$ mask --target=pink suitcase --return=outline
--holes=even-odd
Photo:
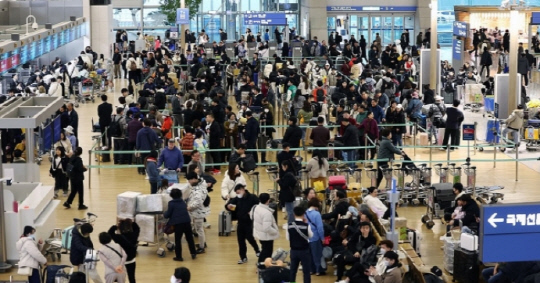
[[[345,176],[341,175],[336,175],[338,176],[329,176],[329,188],[332,189],[346,189],[346,180]]]

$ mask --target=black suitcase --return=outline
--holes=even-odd
[[[478,252],[467,251],[460,248],[456,248],[454,252],[454,267],[453,280],[462,283],[476,283],[480,281],[479,277],[480,277],[478,256]]]

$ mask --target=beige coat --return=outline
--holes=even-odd
[[[388,270],[386,270],[382,275],[378,275],[374,276],[376,283],[401,283],[402,281],[402,273],[400,268],[399,267],[395,267]]]

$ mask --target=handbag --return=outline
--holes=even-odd
[[[33,270],[33,268],[29,267],[19,267],[18,270],[17,274],[19,275],[28,276],[32,276]]]
[[[163,229],[163,233],[167,235],[173,234],[174,232],[174,225],[166,224]]]

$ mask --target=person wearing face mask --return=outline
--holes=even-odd
[[[383,274],[387,266],[387,262],[384,256],[388,251],[392,251],[394,246],[392,241],[388,240],[384,240],[379,243],[380,249],[380,254],[383,256],[380,256],[378,261],[376,265],[375,264],[375,269],[378,274]],[[360,277],[357,273],[359,271],[358,269],[361,265],[356,263],[347,273],[347,277],[339,283],[350,283],[363,282],[367,282],[365,277],[370,275],[369,270],[365,271]],[[368,281],[372,283],[377,283],[374,278],[375,277],[370,276]],[[364,270],[363,267],[361,270]]]
[[[341,280],[345,272],[345,266],[349,264],[353,264],[353,267],[349,270],[347,274],[349,278],[353,278],[353,275],[358,274],[362,277],[366,278],[364,267],[359,262],[361,254],[368,248],[373,245],[376,245],[376,240],[372,232],[370,223],[366,222],[361,222],[359,225],[359,229],[351,236],[342,241],[343,246],[346,248],[345,252],[334,258],[334,262],[337,266],[337,282],[346,283],[349,281]]]
[[[402,278],[401,263],[399,262],[399,258],[398,254],[393,251],[387,251],[384,255],[384,262],[386,267],[383,273],[379,273],[375,267],[371,266],[369,270],[369,274],[373,277],[376,283],[402,283]]]
[[[250,193],[246,189],[245,184],[237,184],[235,187],[236,198],[230,199],[225,206],[226,210],[235,212],[238,220],[237,233],[237,238],[239,249],[239,253],[240,259],[237,264],[243,264],[248,262],[246,240],[248,241],[255,251],[256,256],[259,257],[260,253],[259,247],[253,236],[253,222],[250,216],[252,209],[259,204],[259,200],[257,196]]]
[[[185,267],[180,267],[175,269],[174,275],[171,276],[171,283],[189,283],[191,278],[191,274],[189,269]]]
[[[30,226],[25,226],[21,237],[16,243],[16,247],[19,252],[20,256],[20,260],[18,264],[20,270],[24,268],[30,268],[28,276],[28,283],[40,283],[40,265],[45,266],[47,265],[47,260],[40,251],[44,242],[41,239],[36,242],[35,234],[36,230]]]

